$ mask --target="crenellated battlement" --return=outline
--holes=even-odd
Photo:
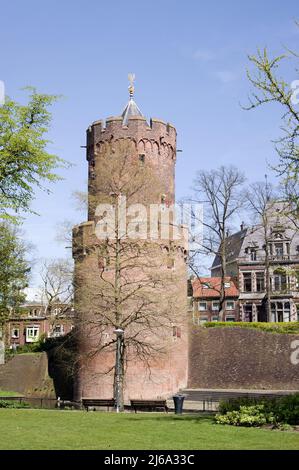
[[[123,125],[123,119],[119,116],[111,116],[105,120],[98,120],[92,123],[87,130],[87,147],[94,146],[100,142],[128,138],[132,139],[137,143],[142,140],[156,141],[158,145],[170,145],[175,152],[176,147],[176,128],[171,124],[155,118],[151,119],[149,124],[143,116],[133,116],[128,119],[127,125]]]

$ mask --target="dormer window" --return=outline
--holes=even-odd
[[[224,288],[227,289],[231,287],[231,283],[229,282],[225,282],[224,284]]]
[[[278,258],[282,258],[283,256],[283,243],[279,243],[281,242],[277,243],[274,243],[274,248],[275,256]]]
[[[257,248],[255,247],[249,247],[245,248],[245,254],[249,255],[249,257],[251,261],[256,261],[257,259]]]

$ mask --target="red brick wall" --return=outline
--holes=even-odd
[[[294,340],[299,340],[299,335],[279,334],[269,333],[253,329],[247,329],[234,327],[230,328],[206,328],[192,325],[190,333],[189,372],[188,388],[224,388],[281,389],[299,390],[299,364],[292,364],[291,355],[294,350],[291,346]]]

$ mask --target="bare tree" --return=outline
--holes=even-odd
[[[123,393],[126,365],[131,361],[141,361],[147,366],[150,375],[151,362],[156,356],[164,353],[168,335],[174,325],[179,328],[181,312],[178,307],[178,297],[184,294],[184,289],[179,288],[178,269],[185,270],[185,261],[182,255],[179,268],[174,270],[174,264],[178,259],[178,248],[170,240],[151,242],[149,235],[148,219],[150,212],[149,203],[157,203],[163,191],[155,170],[150,163],[140,162],[131,145],[114,143],[111,149],[111,156],[98,154],[97,164],[101,169],[89,192],[89,204],[90,218],[95,219],[98,238],[92,233],[89,240],[83,243],[80,234],[80,226],[75,230],[74,251],[76,261],[76,272],[75,281],[77,322],[79,342],[87,338],[88,348],[81,347],[81,360],[86,365],[85,360],[119,354],[115,363],[103,361],[102,374],[110,374],[114,371],[114,395],[121,409],[123,408]],[[117,352],[117,330],[122,332],[120,348]],[[122,219],[124,199],[127,206],[127,220]],[[107,235],[100,237],[97,229],[100,225]],[[109,218],[107,214],[108,206],[112,208],[113,216]],[[98,201],[106,205],[104,210],[99,210]]]
[[[244,207],[245,199],[245,195],[243,189],[245,178],[243,174],[236,168],[232,166],[228,167],[221,166],[219,169],[208,171],[202,171],[198,172],[193,185],[194,196],[192,200],[198,203],[202,203],[204,207],[204,211],[202,223],[204,228],[203,233],[203,239],[199,243],[197,250],[194,250],[195,255],[201,254],[218,256],[220,261],[220,274],[221,282],[219,290],[219,316],[222,320],[224,312],[225,290],[225,282],[227,275],[227,245],[226,241],[231,229],[235,218],[239,212]],[[196,268],[191,264],[191,269],[198,275]]]
[[[66,245],[65,248],[71,248],[72,240],[72,230],[74,226],[78,221],[67,219],[58,222],[57,227],[56,239],[57,241]],[[71,198],[74,203],[75,208],[78,213],[86,214],[88,209],[88,196],[87,192],[77,190],[72,192]]]
[[[63,315],[68,308],[73,299],[73,269],[72,262],[67,259],[53,259],[44,261],[40,274],[42,282],[42,284],[40,288],[42,301],[45,306],[45,313],[53,316],[53,311],[59,307],[60,311],[60,315]]]
[[[246,194],[249,209],[253,215],[256,225],[253,226],[253,229],[258,230],[262,233],[262,243],[263,241],[262,249],[264,253],[265,279],[265,287],[266,295],[265,297],[267,322],[271,321],[271,283],[270,260],[270,249],[271,229],[273,222],[273,211],[277,200],[275,196],[275,192],[273,186],[267,182],[257,182],[251,185],[250,186]]]

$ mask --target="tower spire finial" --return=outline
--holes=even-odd
[[[129,88],[128,86],[129,92],[130,99],[132,99],[134,94],[135,86],[134,88],[135,74],[133,73],[129,73],[128,75],[128,79],[130,83]]]

